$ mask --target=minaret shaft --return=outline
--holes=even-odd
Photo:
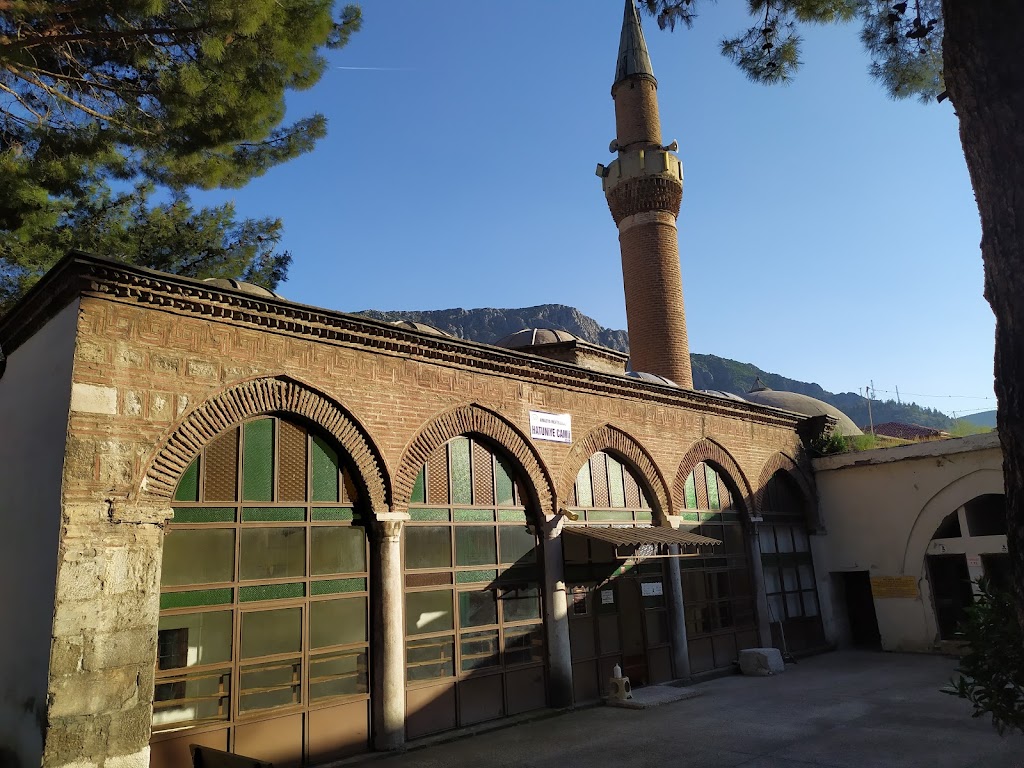
[[[612,98],[615,102],[617,159],[607,167],[599,166],[607,201],[619,231],[632,369],[664,376],[684,388],[693,389],[685,316],[676,222],[682,198],[682,165],[676,156],[663,147],[657,98],[657,87],[633,0],[627,0]]]

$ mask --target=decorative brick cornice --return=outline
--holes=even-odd
[[[627,179],[608,190],[606,196],[610,211],[616,224],[629,216],[648,211],[660,210],[677,216],[680,210],[682,195],[682,186],[676,179],[660,176],[646,176]]]
[[[387,511],[390,498],[384,461],[365,430],[345,409],[324,394],[287,377],[256,379],[233,386],[193,408],[162,443],[149,465],[139,495],[143,499],[170,499],[181,475],[202,448],[228,428],[254,416],[278,413],[301,416],[332,437],[354,467],[356,473],[355,480],[367,496],[372,512]]]
[[[609,424],[595,428],[574,442],[563,463],[563,468],[557,489],[559,499],[563,504],[571,497],[572,489],[581,466],[594,454],[601,451],[607,452],[624,462],[635,471],[643,489],[648,495],[651,501],[655,518],[661,521],[674,513],[666,482],[657,466],[646,450],[634,437]]]
[[[490,345],[406,330],[382,321],[323,310],[278,299],[257,297],[214,287],[199,281],[126,265],[86,254],[72,253],[57,266],[0,322],[0,343],[8,356],[45,321],[79,294],[286,335],[369,350],[376,353],[433,362],[442,365],[486,372],[575,391],[695,410],[793,430],[800,418],[763,406],[720,399],[690,390],[676,389],[525,354]]]
[[[764,495],[768,482],[775,473],[781,471],[786,473],[799,489],[804,501],[804,515],[808,526],[812,529],[817,529],[821,527],[817,509],[816,498],[813,482],[803,470],[796,460],[784,453],[779,452],[772,455],[763,466],[759,474],[756,494],[755,498],[756,508],[760,515],[763,511]]]
[[[726,449],[711,438],[701,438],[689,448],[680,463],[672,488],[673,498],[684,499],[686,479],[698,464],[702,462],[709,463],[721,473],[729,486],[733,498],[742,505],[744,511],[750,514],[754,509],[754,495],[748,480],[736,461]]]
[[[554,512],[554,488],[549,474],[528,438],[503,417],[477,404],[470,404],[449,410],[433,419],[419,431],[404,452],[394,482],[395,511],[402,512],[408,507],[416,477],[432,453],[454,437],[462,435],[482,436],[504,453],[522,472],[527,485],[523,490],[529,494],[533,508],[543,516],[551,516]]]

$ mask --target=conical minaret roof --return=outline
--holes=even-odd
[[[634,0],[625,0],[625,5],[615,77],[613,84],[616,84],[632,75],[645,75],[653,78],[653,71],[647,47],[636,8]]]

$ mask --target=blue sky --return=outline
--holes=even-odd
[[[856,391],[873,379],[881,399],[898,386],[902,397],[949,412],[991,409],[994,320],[984,299],[978,216],[950,103],[893,102],[870,79],[855,25],[809,29],[804,41],[802,70],[792,86],[771,88],[752,84],[717,51],[719,39],[746,26],[741,2],[703,3],[695,29],[661,33],[649,17],[643,20],[659,89],[664,140],[678,139],[686,182],[678,228],[691,351],[733,358],[835,391]],[[413,0],[364,0],[364,26],[345,49],[331,54],[331,68],[316,87],[289,100],[290,117],[321,110],[330,120],[329,135],[314,152],[270,172],[240,191],[197,196],[197,201],[234,199],[240,216],[280,215],[295,262],[280,293],[295,301],[341,310],[517,307],[556,302],[574,306],[611,328],[626,327],[617,236],[593,168],[608,159],[614,124],[610,91],[622,13],[622,0],[424,3]]]

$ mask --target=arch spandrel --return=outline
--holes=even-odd
[[[277,413],[301,417],[331,437],[344,452],[355,470],[355,481],[361,484],[374,514],[386,512],[391,500],[386,467],[380,453],[364,428],[346,409],[326,395],[290,377],[267,377],[236,384],[201,403],[189,412],[162,442],[149,463],[138,493],[139,499],[169,504],[181,475],[203,447],[229,428],[253,417]]]
[[[648,493],[655,518],[662,521],[674,512],[667,484],[661,472],[648,452],[634,437],[610,424],[605,424],[592,430],[574,442],[564,461],[557,489],[559,500],[569,499],[580,468],[594,454],[602,451],[607,452],[622,460],[635,470],[644,490]]]
[[[476,435],[484,437],[516,464],[528,481],[527,491],[540,513],[547,518],[555,513],[555,491],[549,473],[529,439],[517,428],[502,416],[477,404],[469,404],[451,409],[435,417],[420,430],[404,451],[393,483],[395,511],[404,512],[408,507],[417,475],[432,453],[453,438],[462,435]]]
[[[759,474],[757,489],[754,499],[755,504],[754,509],[760,514],[763,507],[765,489],[771,477],[780,471],[784,472],[797,486],[804,500],[805,507],[804,512],[806,523],[811,530],[822,528],[818,513],[815,490],[811,481],[803,470],[793,458],[782,452],[777,452],[766,461]]]
[[[754,495],[749,482],[736,460],[721,444],[710,438],[701,438],[689,448],[680,463],[672,487],[672,495],[674,499],[684,499],[686,479],[701,462],[709,463],[725,475],[726,480],[733,484],[739,498],[737,499],[748,514],[752,513],[755,508],[753,504]]]

